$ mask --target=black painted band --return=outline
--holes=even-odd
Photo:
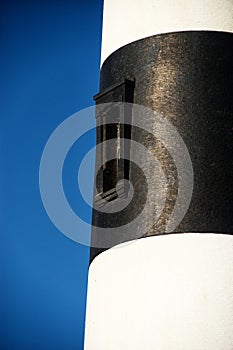
[[[157,35],[134,42],[123,47],[111,54],[102,66],[101,75],[100,92],[124,79],[135,80],[134,95],[133,102],[151,108],[169,120],[176,128],[185,142],[192,160],[194,172],[194,191],[190,206],[183,220],[174,232],[194,232],[233,233],[233,91],[233,33],[197,31],[189,31]],[[155,227],[148,234],[161,234],[161,227],[158,231]],[[92,249],[91,260],[100,250]]]

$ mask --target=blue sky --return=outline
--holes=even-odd
[[[3,316],[0,331],[0,350],[63,350],[82,349],[83,340],[89,248],[72,241],[61,234],[51,222],[45,211],[41,200],[38,181],[40,160],[43,149],[50,135],[62,121],[74,113],[93,104],[93,95],[98,92],[101,36],[102,0],[77,1],[12,1],[1,2],[0,20],[1,60],[0,70],[1,78],[1,178],[1,227],[2,247],[1,256],[3,269],[1,273],[1,312]],[[66,166],[64,178],[64,187],[71,204],[75,207],[79,199],[74,178],[74,167],[78,166],[74,148]],[[95,136],[92,131],[76,146],[84,151],[95,144]],[[87,177],[91,194],[93,187],[92,178],[94,163]],[[91,221],[91,208],[85,207],[82,214],[87,220]]]

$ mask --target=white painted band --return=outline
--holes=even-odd
[[[199,349],[214,350],[232,350],[233,340],[233,236],[217,234],[193,234],[174,234],[140,239],[133,242],[120,245],[101,254],[90,265],[88,291],[85,338],[85,350],[117,350],[122,349],[133,350],[170,349],[177,350],[184,349],[195,350]]]
[[[104,0],[102,44],[101,62],[103,63],[106,58],[117,49],[129,43],[152,35],[170,32],[198,30],[223,31],[229,32],[233,32],[233,0],[126,0],[122,1],[112,0]]]

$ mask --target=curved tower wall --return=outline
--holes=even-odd
[[[232,261],[233,239],[233,189],[233,98],[233,1],[227,1],[123,1],[105,0],[104,7],[100,93],[95,97],[97,104],[109,102],[129,102],[150,108],[174,126],[185,143],[192,163],[194,178],[192,199],[185,215],[174,230],[167,232],[168,221],[178,194],[179,178],[177,170],[165,151],[136,128],[126,130],[132,139],[146,147],[151,147],[162,165],[167,183],[174,184],[167,193],[165,207],[159,219],[147,232],[142,239],[131,241],[135,237],[129,236],[123,225],[126,219],[137,213],[138,203],[143,202],[145,194],[140,176],[129,167],[128,180],[135,184],[135,191],[139,199],[130,212],[125,211],[119,216],[109,216],[93,210],[93,230],[87,304],[85,350],[104,349],[185,349],[231,350],[233,342],[233,266]],[[114,193],[114,183],[129,165],[123,162],[117,169],[114,160],[106,169],[112,180],[106,185],[105,175],[97,179],[98,191],[104,193],[103,187],[106,186],[106,196]],[[101,234],[102,227],[110,227],[122,224],[119,243],[109,235]],[[148,122],[152,131],[157,129],[155,121],[150,115]],[[97,130],[97,142],[104,142],[103,135]],[[152,205],[148,210],[148,218],[156,214]],[[108,138],[115,136],[113,128]],[[108,246],[113,248],[99,254]]]

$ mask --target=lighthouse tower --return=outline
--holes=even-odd
[[[96,187],[94,200],[91,257],[88,286],[85,338],[85,350],[146,349],[232,350],[233,344],[233,120],[233,0],[219,0],[128,0],[122,1],[104,0],[100,91],[95,97],[97,108],[97,163],[102,165],[96,167]],[[121,196],[128,204],[118,212],[108,210]],[[131,232],[127,226],[137,218],[137,224]],[[141,144],[149,152],[145,157],[143,151],[135,145]],[[139,152],[141,167],[134,161]],[[151,154],[157,159],[157,163],[152,165]],[[117,228],[117,234],[112,234],[113,228]],[[130,186],[134,188],[130,198]],[[160,164],[161,172],[156,169]]]

